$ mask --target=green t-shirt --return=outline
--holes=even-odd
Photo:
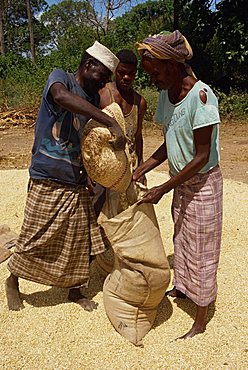
[[[220,119],[218,109],[218,102],[216,97],[210,87],[201,81],[197,81],[182,101],[176,104],[172,104],[169,99],[167,90],[161,91],[159,98],[155,119],[159,123],[163,125],[166,143],[169,167],[172,175],[176,175],[180,171],[195,157],[195,147],[194,143],[193,130],[204,127],[209,125],[213,125],[211,140],[211,147],[209,161],[199,172],[204,174],[216,166],[219,162],[219,127]],[[207,97],[206,103],[203,103],[199,95],[201,90],[205,92]]]

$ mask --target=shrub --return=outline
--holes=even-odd
[[[40,99],[40,95],[34,87],[27,82],[18,82],[12,78],[5,80],[0,80],[0,110],[13,109],[11,108],[17,109],[26,108],[35,106],[39,103]]]
[[[146,99],[147,103],[147,110],[144,119],[146,121],[152,122],[154,121],[154,117],[156,110],[158,99],[159,93],[155,88],[149,87],[144,87],[146,88],[142,88],[138,89],[137,87],[137,91]]]
[[[55,68],[61,68],[73,72],[78,67],[80,60],[80,55],[75,55],[69,58],[65,58],[60,52],[54,51],[49,55],[42,57],[38,57],[35,66],[29,59],[17,54],[9,53],[5,56],[0,56],[0,110],[8,107],[13,108],[30,107],[40,101],[41,95],[49,73]],[[215,88],[215,92],[219,100],[219,108],[222,118],[246,119],[248,112],[248,93],[232,89],[228,95]],[[152,123],[155,115],[159,93],[155,87],[149,87],[149,77],[139,66],[135,82],[135,88],[140,94],[144,96],[147,102],[147,111],[144,118],[145,124]]]
[[[217,95],[219,102],[219,110],[222,117],[229,117],[239,119],[244,118],[247,116],[248,112],[248,93],[242,92],[235,90],[231,90],[229,94],[228,95],[218,90],[215,90],[215,94]]]

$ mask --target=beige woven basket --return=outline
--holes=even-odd
[[[112,139],[112,135],[107,127],[92,119],[86,124],[81,142],[81,150],[83,163],[86,170],[91,179],[97,182],[103,186],[119,192],[124,192],[128,187],[131,181],[132,176],[131,161],[127,144],[126,145],[125,150],[116,151],[108,141]],[[117,103],[113,103],[102,110],[104,112],[115,119],[119,124],[125,134],[125,123],[123,114],[120,107]]]

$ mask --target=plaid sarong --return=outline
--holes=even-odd
[[[223,181],[219,165],[205,174],[197,174],[183,184],[175,188],[172,205],[172,213],[174,224],[174,286],[199,306],[206,306],[215,300],[217,292],[217,281],[216,277],[220,253],[222,222],[222,213]]]
[[[61,185],[48,180],[36,180],[30,179],[22,229],[16,245],[16,249],[8,264],[9,271],[19,277],[46,285],[62,287],[71,287],[81,285],[87,286],[89,278],[89,259],[90,255],[94,255],[104,252],[106,248],[104,242],[107,241],[101,233],[100,227],[97,225],[96,218],[88,192],[83,185],[75,187],[66,185]]]

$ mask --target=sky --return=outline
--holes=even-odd
[[[121,16],[125,11],[130,10],[130,6],[128,4],[126,7],[122,7],[122,8],[119,12],[115,12],[115,16]],[[144,3],[148,0],[132,0],[132,7],[136,6],[138,4]],[[54,4],[57,4],[61,2],[63,0],[46,0],[46,1],[48,4],[50,6]],[[94,2],[98,3],[101,1],[96,1]],[[97,11],[97,6],[96,9]]]
[[[115,13],[115,17],[117,16],[121,16],[124,12],[130,10],[130,5],[125,6],[127,7],[123,6],[120,11],[116,12]],[[46,0],[49,6],[60,3],[63,0]],[[148,0],[132,0],[132,7],[136,6],[138,4],[144,3]],[[102,2],[99,0],[95,0],[95,4],[96,3]],[[215,4],[213,1],[213,11],[215,8]],[[216,3],[219,3],[220,0],[216,0]],[[96,10],[98,10],[97,8],[96,6]]]

